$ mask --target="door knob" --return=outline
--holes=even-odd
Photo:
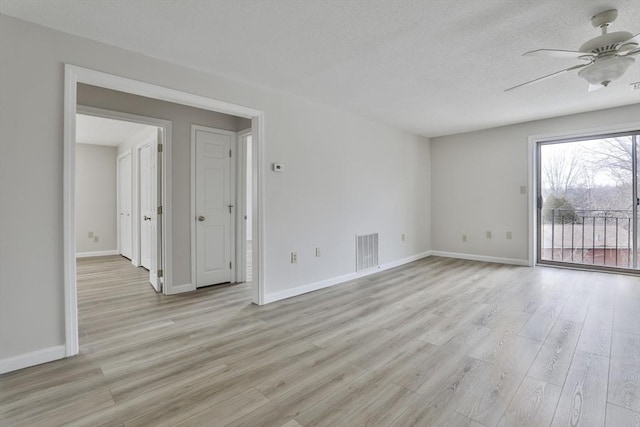
[[[205,220],[205,217],[201,215],[199,216],[198,217],[198,221],[202,222],[203,221]]]
[[[151,217],[145,215],[144,218],[145,221],[150,221],[151,219]]]

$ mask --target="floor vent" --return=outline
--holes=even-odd
[[[372,234],[356,236],[356,271],[360,271],[379,266],[378,265],[378,233],[372,233]]]

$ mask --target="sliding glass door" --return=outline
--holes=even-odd
[[[537,190],[538,264],[570,265],[597,269],[638,271],[638,147],[640,131],[577,139],[540,142],[537,148]]]

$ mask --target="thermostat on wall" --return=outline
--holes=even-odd
[[[284,169],[284,165],[279,163],[273,163],[273,171],[278,172],[282,172]]]

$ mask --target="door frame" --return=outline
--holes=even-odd
[[[633,131],[640,128],[640,121],[634,122],[590,128],[578,130],[562,131],[544,134],[532,135],[528,137],[528,204],[528,265],[532,267],[538,265],[537,252],[538,254],[538,238],[537,225],[538,221],[537,196],[538,190],[537,180],[538,160],[537,155],[539,143],[550,142],[565,139],[578,139],[592,136],[595,137],[602,136],[613,133]]]
[[[237,154],[237,132],[206,126],[191,124],[190,131],[190,148],[191,152],[190,161],[190,195],[191,201],[190,205],[191,231],[191,270],[192,284],[195,290],[197,286],[197,229],[196,218],[197,214],[196,207],[196,165],[197,161],[196,152],[196,140],[195,135],[198,130],[210,131],[214,131],[226,134],[231,137],[230,149],[232,154],[229,160],[230,188],[230,202],[233,206],[233,214],[230,214],[230,258],[232,263],[232,267],[230,273],[230,283],[237,283],[237,273],[238,264],[235,256],[237,244],[237,236],[236,229],[238,206],[238,191],[236,175],[237,173],[236,162]]]
[[[63,161],[63,238],[65,317],[65,352],[67,357],[79,353],[75,241],[75,153],[77,98],[77,83],[83,83],[132,94],[251,119],[252,123],[254,163],[254,184],[253,229],[254,235],[253,256],[254,279],[252,289],[252,299],[254,303],[261,305],[265,303],[264,281],[264,254],[265,218],[264,205],[265,167],[264,155],[266,143],[265,138],[265,116],[263,111],[153,84],[65,63],[64,82]],[[164,176],[163,189],[164,210],[163,221],[165,288],[181,291],[181,286],[173,285],[172,250],[172,226],[169,220],[172,210],[171,162],[167,160],[171,151],[168,146],[163,161]],[[166,133],[164,137],[169,137],[171,133]]]
[[[237,144],[237,165],[236,206],[237,206],[236,213],[236,252],[235,256],[237,269],[235,268],[237,282],[245,282],[247,277],[246,270],[247,259],[246,255],[247,229],[247,223],[246,219],[247,209],[247,168],[252,166],[247,163],[247,154],[246,145],[243,140],[253,134],[251,129],[237,131],[236,146]]]
[[[133,241],[133,160],[132,151],[130,150],[117,156],[116,163],[116,230],[117,234],[116,243],[118,254],[123,255],[122,252],[121,229],[122,228],[120,210],[120,189],[121,171],[120,160],[128,156],[130,163],[130,177],[131,191],[130,195],[131,200],[130,202],[131,234],[132,234],[131,241],[131,257],[132,263],[134,258]]]

